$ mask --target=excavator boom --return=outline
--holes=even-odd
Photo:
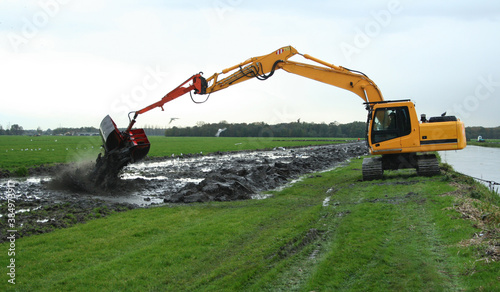
[[[215,92],[244,81],[255,78],[261,80],[265,80],[272,76],[277,69],[282,69],[288,72],[331,85],[348,90],[356,94],[366,102],[378,102],[384,100],[380,91],[374,82],[363,73],[331,64],[306,54],[300,54],[294,47],[288,46],[279,49],[270,54],[249,59],[237,65],[225,69],[220,73],[215,73],[205,81],[210,84],[205,91],[207,94]],[[315,64],[309,64],[292,61],[288,59],[296,55],[299,55]],[[220,80],[222,74],[230,74]]]
[[[252,58],[214,74],[206,80],[201,72],[192,76],[164,96],[161,100],[134,112],[127,128],[123,131],[119,130],[111,117],[106,116],[101,123],[100,131],[106,153],[116,149],[129,148],[132,162],[139,161],[147,155],[150,147],[150,143],[142,129],[132,129],[139,115],[158,107],[162,109],[166,103],[192,91],[196,94],[209,94],[250,79],[265,80],[272,76],[279,69],[342,88],[353,92],[367,102],[376,101],[382,101],[383,97],[375,83],[362,73],[331,64],[306,54],[301,54],[294,48],[290,46],[285,46],[267,55]],[[299,55],[317,64],[313,65],[288,60],[295,55]]]

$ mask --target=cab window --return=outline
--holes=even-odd
[[[372,126],[372,143],[376,143],[396,138],[407,135],[411,133],[411,124],[410,120],[409,111],[407,107],[398,107],[394,108],[377,109],[374,114]]]

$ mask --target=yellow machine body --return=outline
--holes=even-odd
[[[449,121],[443,118],[444,121],[427,121],[423,122],[418,119],[415,108],[414,103],[410,101],[401,101],[399,102],[391,102],[377,103],[370,109],[371,115],[369,122],[367,137],[371,154],[393,154],[423,152],[429,152],[447,150],[459,150],[466,147],[465,127],[463,122],[455,118],[451,117]]]

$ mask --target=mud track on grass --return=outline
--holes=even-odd
[[[266,198],[261,193],[285,185],[291,181],[306,174],[330,169],[351,158],[367,154],[367,146],[363,141],[343,144],[305,147],[285,149],[281,147],[270,151],[249,151],[229,153],[215,153],[207,155],[185,155],[177,157],[149,158],[143,162],[129,165],[123,169],[116,184],[112,190],[101,190],[85,187],[85,174],[93,164],[89,163],[41,167],[31,170],[32,175],[25,179],[5,178],[0,179],[0,233],[13,229],[7,225],[9,213],[6,194],[15,192],[15,213],[17,237],[47,232],[55,229],[69,226],[116,212],[154,205],[216,201],[228,201]],[[1,234],[0,242],[6,238],[5,234]]]

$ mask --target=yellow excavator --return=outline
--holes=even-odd
[[[362,72],[331,64],[306,54],[301,54],[293,47],[285,46],[267,55],[251,58],[241,63],[228,68],[205,79],[201,72],[192,76],[157,102],[133,113],[126,131],[119,131],[112,119],[108,116],[102,121],[100,129],[106,153],[126,150],[131,162],[139,160],[146,156],[149,150],[150,144],[142,129],[132,129],[139,115],[157,107],[163,108],[164,104],[189,92],[200,95],[210,94],[250,79],[266,80],[272,76],[276,70],[282,69],[287,72],[335,86],[352,92],[362,98],[368,111],[366,139],[370,153],[377,156],[364,159],[362,170],[364,180],[378,179],[383,177],[384,170],[394,170],[408,168],[415,168],[418,174],[427,176],[439,174],[438,160],[435,155],[429,152],[447,150],[458,150],[466,147],[466,140],[464,123],[455,117],[443,115],[427,119],[425,115],[418,118],[414,103],[409,100],[385,101],[377,85]],[[314,64],[296,62],[289,59],[297,54]]]

